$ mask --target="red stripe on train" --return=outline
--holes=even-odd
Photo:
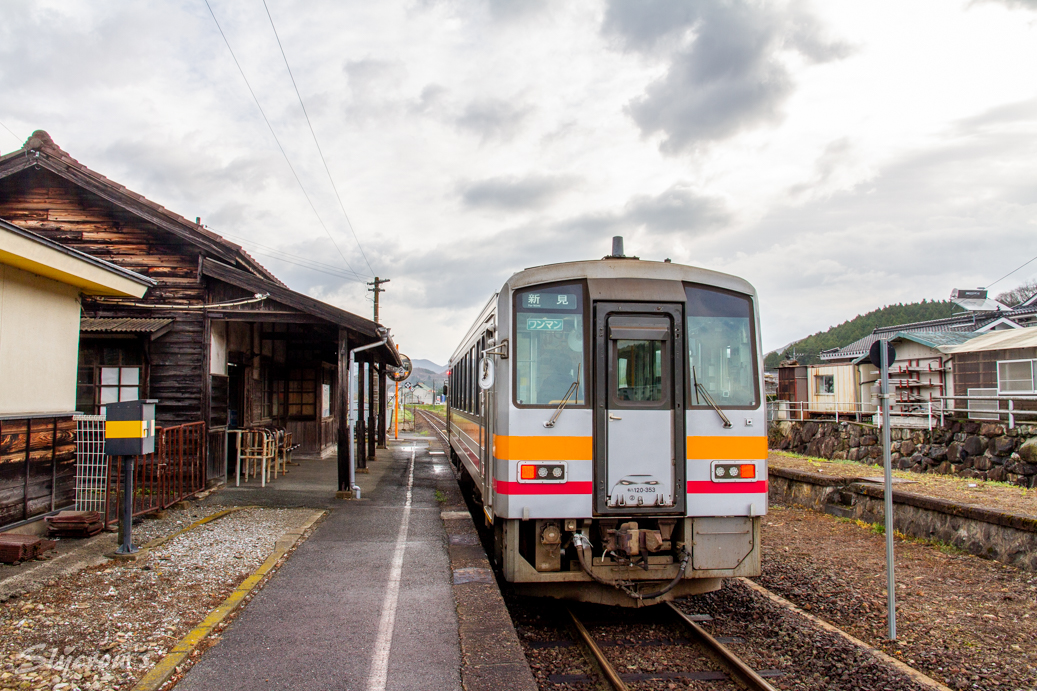
[[[766,480],[751,482],[743,482],[723,483],[708,481],[688,481],[687,486],[687,490],[689,494],[717,494],[740,493],[765,494],[768,492],[768,484]]]
[[[494,484],[496,493],[508,495],[557,495],[561,494],[568,495],[584,494],[589,495],[593,490],[593,482],[588,481],[580,482],[550,483],[522,483],[510,481],[501,481],[495,480]]]
[[[501,481],[495,480],[494,484],[496,493],[508,495],[566,495],[589,494],[593,493],[593,482],[543,483],[522,483],[510,481]],[[757,494],[766,494],[768,490],[768,481],[758,481],[746,483],[717,483],[710,481],[688,481],[688,494],[728,494],[732,493]]]

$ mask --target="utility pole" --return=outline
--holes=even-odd
[[[381,279],[376,276],[373,282],[368,282],[367,285],[375,287],[371,288],[367,290],[374,293],[374,319],[375,323],[379,323],[379,293],[384,292],[386,290],[380,287],[382,284],[390,282],[390,279]]]

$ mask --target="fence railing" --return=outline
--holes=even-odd
[[[767,423],[783,420],[801,421],[809,419],[843,421],[850,421],[862,424],[881,426],[881,414],[874,403],[789,401],[767,401]],[[931,430],[940,412],[932,401],[911,402],[906,400],[891,404],[890,416],[894,418],[916,420],[911,426],[925,426]]]
[[[891,404],[890,415],[896,425],[897,420],[913,420],[917,422],[909,425],[932,429],[935,424],[943,425],[947,417],[966,417],[973,420],[1005,421],[1010,430],[1016,426],[1017,418],[1037,419],[1037,396],[991,396],[966,395],[934,397],[927,401],[907,402],[901,401]],[[818,403],[803,401],[767,401],[767,421],[821,419],[840,421],[850,421],[881,426],[881,414],[872,403]]]
[[[972,420],[1006,421],[1009,429],[1016,428],[1016,417],[1037,418],[1037,396],[998,396],[966,395],[958,396],[935,397],[933,402],[938,401],[939,408],[938,412],[941,426],[946,415],[964,414]],[[960,407],[960,403],[964,403],[964,407]]]
[[[133,515],[137,516],[166,508],[204,489],[206,485],[207,432],[204,421],[157,429],[156,452],[150,455],[131,457],[110,457],[104,516],[106,525],[115,519],[121,503],[118,499],[122,490],[122,462],[130,458],[134,462]]]

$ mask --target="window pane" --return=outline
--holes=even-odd
[[[586,383],[584,334],[583,291],[579,284],[535,289],[519,292],[516,297],[516,362],[517,368],[516,403],[528,405],[550,405],[559,403],[577,377],[577,370],[582,368],[579,389],[568,402],[579,405],[584,403]]]
[[[101,385],[119,385],[119,368],[112,368],[106,367],[101,369]]]
[[[121,368],[121,378],[120,383],[124,386],[138,386],[140,382],[139,379],[139,368],[132,367],[134,368]]]
[[[120,401],[134,401],[139,399],[138,387],[120,387]]]
[[[720,406],[751,406],[756,404],[757,370],[751,303],[749,298],[699,286],[688,286],[686,290],[687,298],[688,341],[690,364],[695,380],[708,391]],[[696,406],[695,397],[693,389],[689,397]]]
[[[618,340],[615,345],[617,352],[616,398],[621,401],[662,401],[662,357],[663,342],[646,340]]]
[[[1034,390],[1032,361],[1022,361],[1018,362],[998,362],[999,391],[1004,392],[1030,392]]]
[[[100,403],[103,404],[118,402],[119,398],[119,387],[101,387],[101,392]]]

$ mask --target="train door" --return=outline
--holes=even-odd
[[[684,379],[681,305],[642,303],[598,303],[595,307],[596,352],[595,421],[595,506],[598,514],[663,513],[683,513],[685,504],[683,488],[685,484]]]

